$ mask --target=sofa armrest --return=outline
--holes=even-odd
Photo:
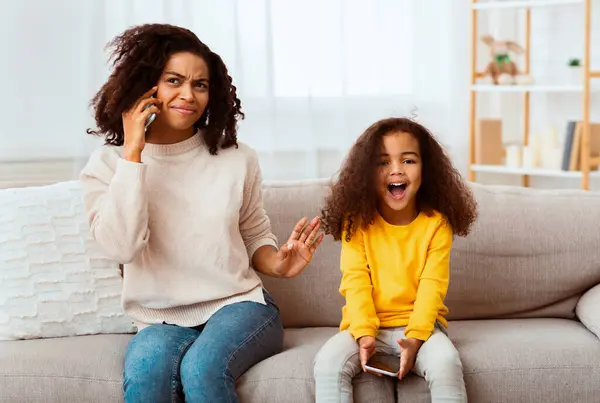
[[[586,291],[581,297],[577,303],[575,310],[577,316],[584,326],[585,326],[598,337],[600,338],[600,310],[598,309],[600,306],[600,284],[599,284]]]

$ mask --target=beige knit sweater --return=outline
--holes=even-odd
[[[164,322],[189,327],[203,324],[219,309],[234,302],[245,301],[265,303],[260,279],[250,265],[252,254],[263,245],[277,246],[277,240],[271,232],[269,220],[262,206],[261,175],[256,153],[244,144],[220,151],[216,156],[211,156],[199,133],[184,141],[168,145],[146,144],[140,164],[121,159],[121,147],[103,146],[94,153],[80,175],[84,191],[85,206],[92,235],[110,257],[124,264],[122,302],[124,310],[141,329],[149,324]]]

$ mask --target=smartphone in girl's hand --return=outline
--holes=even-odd
[[[400,358],[396,356],[384,354],[376,354],[365,364],[365,368],[368,372],[385,375],[393,377],[398,377],[399,372],[400,368]]]

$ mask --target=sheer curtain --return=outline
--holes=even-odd
[[[259,151],[265,180],[290,180],[332,176],[353,140],[373,121],[388,116],[413,116],[433,129],[440,140],[453,151],[463,148],[467,138],[461,131],[466,130],[466,87],[468,75],[467,45],[468,8],[434,0],[218,0],[52,0],[27,0],[2,4],[0,31],[7,59],[0,66],[4,84],[4,98],[0,102],[4,123],[0,127],[0,163],[10,161],[44,161],[71,164],[70,175],[74,178],[92,150],[101,144],[100,139],[85,134],[85,128],[94,126],[87,103],[109,74],[104,46],[114,36],[130,26],[150,22],[170,23],[188,27],[224,59],[237,86],[247,118],[239,123],[239,139]]]

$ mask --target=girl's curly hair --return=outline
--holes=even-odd
[[[377,210],[377,195],[374,180],[374,173],[377,167],[378,156],[383,136],[392,132],[407,132],[416,138],[419,144],[422,162],[422,182],[416,196],[418,208],[427,211],[435,210],[443,214],[453,230],[454,235],[466,236],[477,216],[477,206],[470,190],[440,145],[425,127],[407,118],[388,118],[374,123],[359,137],[346,158],[341,168],[338,179],[332,186],[331,192],[322,211],[322,222],[325,233],[332,235],[335,240],[340,240],[345,233],[345,240],[350,240],[356,229],[357,223],[361,223],[362,228],[367,228],[374,220]]]
[[[237,145],[237,118],[244,118],[241,108],[241,103],[236,94],[236,89],[225,65],[220,56],[210,50],[194,33],[187,29],[167,24],[144,24],[127,29],[107,44],[107,49],[113,49],[109,58],[113,63],[114,70],[107,81],[92,99],[91,105],[95,110],[95,119],[98,130],[87,129],[87,134],[104,135],[106,144],[121,146],[124,142],[124,135],[122,119],[122,112],[128,110],[147,90],[156,85],[170,56],[180,52],[189,52],[197,55],[205,61],[210,72],[209,102],[203,114],[193,126],[197,129],[204,129],[204,138],[211,154],[216,155],[219,147],[226,148]]]

